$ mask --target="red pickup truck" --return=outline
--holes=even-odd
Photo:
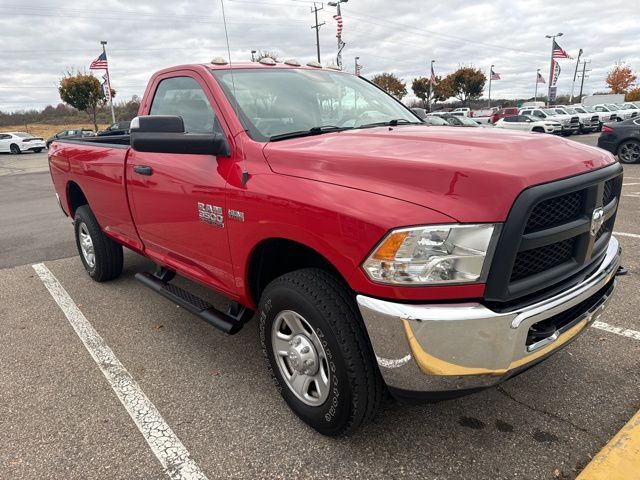
[[[62,209],[73,221],[80,258],[91,279],[100,282],[116,278],[123,269],[123,246],[155,261],[157,270],[135,275],[145,285],[227,333],[234,333],[254,317],[264,355],[278,391],[297,415],[322,434],[337,435],[351,431],[376,414],[385,390],[397,398],[445,398],[492,386],[537,363],[572,340],[600,315],[612,293],[620,260],[619,244],[612,234],[622,183],[622,169],[610,153],[554,137],[518,132],[427,126],[402,104],[363,78],[311,64],[303,67],[296,62],[227,65],[220,58],[211,64],[180,66],[160,71],[151,78],[129,135],[54,141],[49,152],[50,171]],[[230,298],[229,310],[224,312],[171,282],[175,274],[194,280]]]

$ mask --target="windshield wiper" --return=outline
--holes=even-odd
[[[391,120],[382,122],[378,122],[366,124],[361,125],[355,128],[370,128],[382,126],[389,126],[394,127],[400,125],[420,125],[426,122],[415,121],[411,121],[404,119],[393,119]]]
[[[338,132],[354,128],[352,127],[340,127],[332,125],[326,125],[322,126],[313,127],[308,130],[304,130],[289,132],[272,136],[268,139],[271,141],[275,141],[293,138],[297,138],[316,135],[333,132]]]

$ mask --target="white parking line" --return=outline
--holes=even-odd
[[[601,321],[596,321],[593,323],[593,327],[602,330],[619,335],[637,340],[640,340],[640,332],[634,330],[618,327],[613,326]]]
[[[623,186],[627,186],[640,185],[640,183],[623,183]]]
[[[634,234],[630,233],[618,232],[614,231],[613,234],[617,236],[627,237],[634,238],[639,238],[640,240],[640,234]]]
[[[53,298],[60,308],[92,357],[142,434],[169,477],[178,480],[206,480],[207,478],[196,463],[192,460],[188,451],[135,381],[83,314],[61,284],[44,264],[40,263],[32,266]]]

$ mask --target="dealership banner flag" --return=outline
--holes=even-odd
[[[560,66],[558,62],[554,60],[553,74],[551,86],[556,86],[561,70]]]

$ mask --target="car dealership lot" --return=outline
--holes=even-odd
[[[273,387],[264,366],[253,321],[236,336],[228,337],[135,282],[133,274],[153,267],[147,260],[128,252],[123,277],[105,284],[91,283],[77,257],[70,223],[58,210],[47,170],[45,154],[16,156],[0,155],[0,171],[12,170],[0,178],[0,286],[0,363],[3,367],[0,386],[0,427],[5,434],[0,442],[0,478],[167,478],[161,465],[122,403],[32,265],[43,263],[175,434],[199,470],[209,478],[488,478],[573,478],[640,406],[640,339],[594,328],[547,361],[496,388],[463,398],[424,406],[388,404],[378,419],[349,438],[327,439],[310,430],[290,412]],[[629,275],[621,278],[611,306],[599,321],[638,332],[640,249],[640,165],[626,166],[622,203],[616,226]],[[570,138],[595,146],[597,134]],[[223,300],[200,289],[201,294],[219,305]]]

